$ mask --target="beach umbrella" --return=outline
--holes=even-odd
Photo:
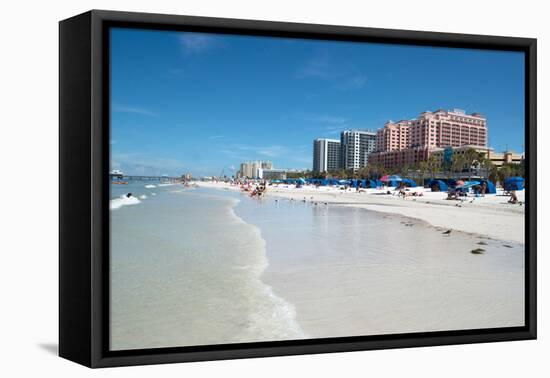
[[[479,185],[482,184],[478,181],[467,181],[460,185],[456,187],[461,189],[464,188],[469,188],[473,186]]]

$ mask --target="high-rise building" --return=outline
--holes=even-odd
[[[437,151],[441,151],[446,147],[474,146],[485,149],[487,145],[487,136],[486,119],[479,113],[466,114],[464,110],[456,109],[447,111],[440,109],[433,112],[422,112],[417,119],[409,120],[403,120],[396,123],[390,121],[385,124],[383,128],[377,131],[376,142],[376,152],[369,154],[371,163],[391,168],[407,165],[412,165],[427,160],[430,155]]]
[[[407,148],[410,146],[410,139],[409,137],[410,133],[411,121],[407,120],[402,120],[397,122],[388,121],[383,128],[378,129],[376,133],[376,151],[386,151],[399,150]]]
[[[260,174],[259,172],[264,169],[268,170],[273,168],[272,162],[268,161],[251,161],[249,162],[244,162],[240,164],[240,168],[236,175],[237,177],[242,178],[249,178],[254,179],[259,178]]]
[[[341,138],[340,142],[341,146],[341,167],[344,169],[351,169],[356,170],[367,165],[368,164],[369,154],[376,150],[376,133],[368,130],[347,130],[341,132]]]
[[[417,119],[411,121],[410,134],[410,143],[411,147],[421,146],[432,147],[459,147],[465,145],[473,145],[483,147],[487,145],[487,135],[486,120],[480,113],[474,113],[467,115],[464,110],[456,109],[447,111],[442,109],[431,112],[422,112]]]
[[[313,143],[313,171],[318,173],[340,169],[341,163],[340,155],[341,151],[340,141],[331,139],[315,139]]]

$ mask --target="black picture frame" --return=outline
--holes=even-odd
[[[536,263],[536,39],[396,30],[355,27],[153,14],[93,10],[60,22],[59,83],[59,155],[60,186],[59,199],[59,352],[60,356],[89,367],[102,367],[273,356],[487,342],[535,339],[537,326]],[[113,26],[162,30],[208,32],[316,39],[355,41],[496,50],[521,51],[525,53],[525,99],[526,185],[525,232],[526,238],[525,269],[525,327],[518,327],[318,339],[117,351],[108,350],[109,246],[108,170],[109,164],[109,48],[108,29]]]

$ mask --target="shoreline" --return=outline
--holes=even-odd
[[[326,206],[322,204],[305,203],[301,201],[276,201],[272,198],[243,200],[245,207],[240,210],[240,218],[259,228],[266,243],[266,250],[269,263],[260,279],[278,296],[295,307],[297,322],[306,335],[316,338],[468,329],[494,327],[518,326],[523,324],[523,246],[518,243],[505,244],[501,241],[487,238],[482,241],[474,235],[456,231],[450,239],[427,222],[397,214],[385,214],[376,210],[369,214],[359,206]],[[482,258],[469,252],[483,243],[485,251]],[[362,230],[373,230],[380,226],[380,232],[369,233]],[[240,192],[236,186],[227,191]]]
[[[432,192],[424,188],[411,188],[411,192],[423,193],[423,197],[412,197],[402,198],[395,195],[385,195],[387,190],[373,189],[366,189],[359,194],[355,190],[345,191],[329,187],[315,188],[311,187],[295,188],[290,184],[280,186],[269,186],[266,193],[266,197],[281,198],[293,201],[317,202],[320,206],[333,205],[355,207],[378,212],[394,214],[423,221],[434,227],[454,230],[498,240],[524,244],[525,235],[524,229],[525,206],[507,204],[508,197],[496,194],[488,195],[479,198],[469,197],[463,202],[445,200],[446,192]],[[221,182],[197,182],[198,186],[225,190],[240,191],[238,187]],[[517,195],[523,203],[525,191],[520,191]]]

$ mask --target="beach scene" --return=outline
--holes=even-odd
[[[524,58],[521,53],[332,41],[324,41],[115,28],[111,31],[110,208],[110,350],[125,350],[512,327],[525,325],[525,214],[528,184],[525,179],[523,71]]]

